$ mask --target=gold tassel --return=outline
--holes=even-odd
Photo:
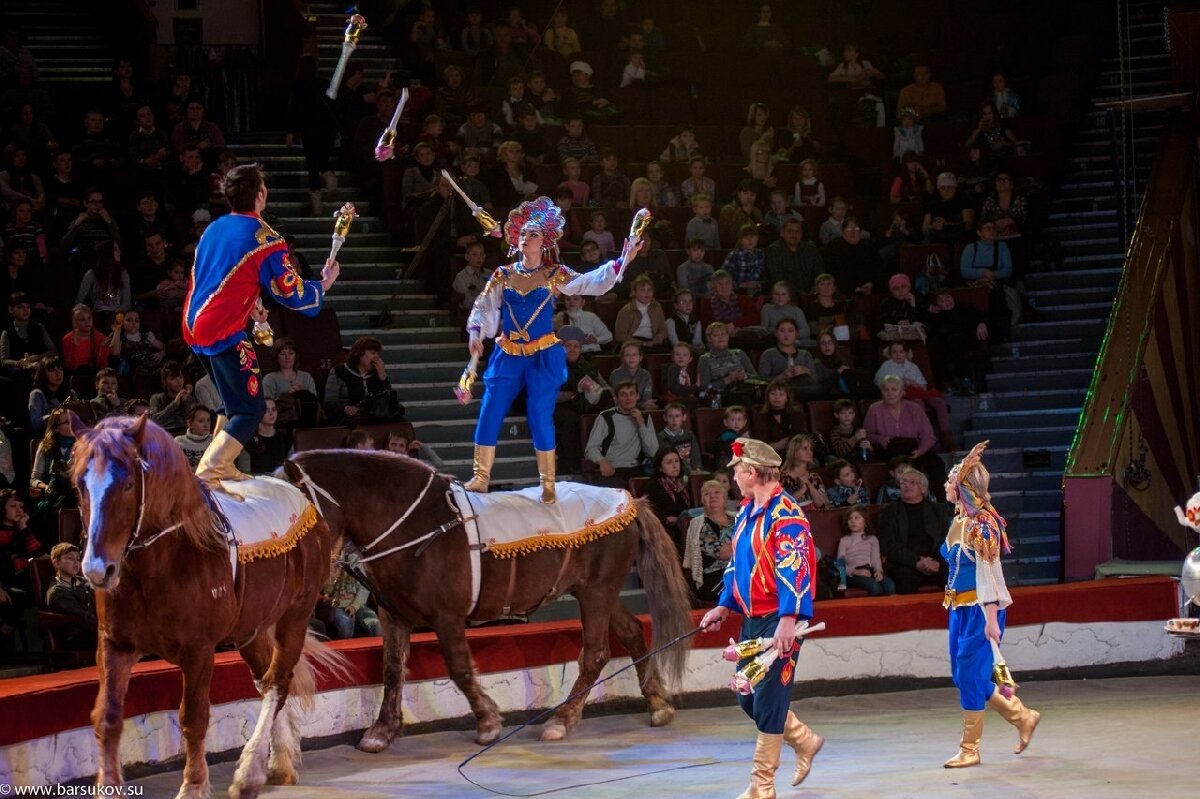
[[[254,561],[272,558],[286,553],[294,549],[307,532],[316,524],[317,516],[315,509],[310,503],[285,535],[249,545],[238,547],[238,563],[246,564]]]
[[[577,548],[628,526],[637,516],[636,504],[628,502],[625,509],[606,521],[569,534],[544,534],[505,543],[490,545],[485,550],[497,558],[508,558],[523,555],[550,548],[558,549]]]

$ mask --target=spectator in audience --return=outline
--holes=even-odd
[[[127,148],[130,161],[139,168],[140,179],[143,185],[153,186],[161,184],[162,171],[169,161],[171,141],[167,134],[156,126],[156,119],[152,108],[148,103],[136,108],[136,128],[128,135]]]
[[[378,339],[371,337],[359,337],[351,347],[345,362],[330,372],[326,382],[324,400],[326,415],[332,420],[340,422],[401,421],[404,415],[402,406],[396,401],[382,356],[382,345]]]
[[[810,158],[802,161],[800,165],[801,177],[794,187],[794,204],[800,207],[826,207],[825,187],[820,178],[820,166],[817,160]]]
[[[62,356],[67,370],[72,373],[84,373],[102,369],[107,365],[108,351],[104,336],[93,327],[93,313],[87,305],[79,304],[72,309],[72,330],[65,334],[62,340]]]
[[[17,292],[29,298],[32,288],[31,274],[32,268],[29,264],[29,251],[22,243],[9,241],[4,243],[3,252],[4,265],[0,271],[0,296],[10,297]],[[38,302],[31,304],[31,309],[42,311],[45,307],[44,303]],[[4,321],[8,321],[9,316],[5,315]]]
[[[708,294],[710,280],[715,270],[706,260],[706,243],[703,237],[697,237],[688,238],[687,249],[687,259],[676,268],[676,282],[681,291],[687,291],[690,296],[695,295],[704,296]]]
[[[829,505],[821,475],[814,468],[815,457],[813,437],[807,434],[799,434],[792,437],[787,446],[787,451],[781,468],[780,481],[786,491],[792,495],[802,507],[825,508]]]
[[[712,198],[716,196],[716,188],[713,179],[706,177],[706,159],[701,156],[692,156],[689,160],[689,177],[685,179],[681,185],[681,192],[684,201],[690,203],[694,209],[695,195],[704,194],[709,200],[711,206]]]
[[[680,402],[671,402],[664,409],[664,428],[657,434],[660,444],[659,455],[667,447],[678,453],[681,463],[682,473],[685,477],[690,471],[702,469],[702,452],[698,441],[688,425],[688,410],[686,405]]]
[[[76,263],[82,263],[94,254],[96,244],[106,240],[110,240],[119,243],[121,239],[120,231],[117,223],[109,213],[105,206],[104,192],[97,188],[88,188],[84,194],[84,209],[68,226],[61,242],[62,249],[73,254]]]
[[[882,98],[876,94],[872,84],[873,81],[885,82],[887,77],[867,60],[863,59],[859,46],[848,42],[843,49],[843,59],[828,77],[828,82],[843,85],[858,101],[865,109],[869,109],[874,113],[864,114],[862,121],[873,127],[883,127],[885,114]]]
[[[754,225],[744,224],[737,233],[737,248],[728,252],[722,269],[732,275],[737,292],[746,293],[753,297],[761,292],[765,269],[765,255],[763,250],[758,247],[758,230]]]
[[[8,373],[9,377],[19,376],[34,369],[45,355],[55,355],[57,351],[52,339],[44,326],[30,320],[31,305],[27,294],[15,292],[8,297],[8,311],[11,322],[0,335],[0,363]]]
[[[779,155],[780,160],[792,163],[801,163],[808,159],[821,159],[821,144],[813,138],[812,119],[808,110],[800,106],[795,106],[790,110],[786,131],[777,143],[780,148]]]
[[[555,104],[558,98],[554,90],[547,86],[545,75],[541,71],[533,70],[528,73],[527,82],[527,92],[528,104],[535,109],[543,122],[547,124],[561,124],[562,120],[557,116]]]
[[[584,242],[590,241],[595,242],[604,257],[615,251],[615,240],[612,233],[607,230],[607,215],[601,211],[594,211],[589,218],[589,230],[583,234]]]
[[[719,223],[720,237],[722,241],[735,242],[740,238],[741,230],[747,225],[756,226],[762,223],[764,219],[762,212],[757,206],[757,192],[754,182],[748,179],[742,181],[738,186],[735,199],[721,209]]]
[[[694,346],[699,350],[700,346],[680,341],[672,346],[670,363],[664,365],[663,370],[664,395],[667,401],[683,403],[688,406],[695,406],[702,392],[695,370],[692,365],[694,357]]]
[[[562,168],[564,179],[558,186],[559,191],[565,188],[571,192],[573,203],[581,208],[586,206],[590,195],[590,186],[580,179],[581,168],[580,161],[573,157],[568,157],[562,161]]]
[[[381,444],[381,448],[395,453],[420,460],[435,469],[441,469],[444,465],[442,458],[429,446],[417,440],[410,440],[409,433],[402,431],[394,431],[386,434]]]
[[[594,425],[584,450],[585,457],[599,465],[600,477],[598,484],[614,487],[625,487],[631,477],[639,476],[642,471],[640,464],[643,459],[652,458],[659,448],[652,421],[638,408],[639,390],[635,382],[624,382],[616,386],[616,406],[601,412]]]
[[[88,407],[93,423],[112,416],[123,415],[125,400],[118,396],[118,379],[116,370],[111,368],[103,368],[96,372],[95,382],[96,396],[88,401]]]
[[[655,161],[650,161],[646,166],[646,178],[649,182],[653,198],[652,207],[660,208],[676,208],[682,205],[679,190],[670,184],[666,177],[662,163]]]
[[[684,462],[679,452],[672,445],[662,445],[654,455],[650,481],[646,490],[646,495],[655,513],[672,534],[673,539],[677,534],[677,523],[682,514],[692,507]]]
[[[873,452],[873,447],[864,428],[856,426],[857,407],[853,400],[842,398],[834,402],[835,425],[830,429],[828,437],[830,451],[835,456],[846,461],[868,462]],[[865,504],[870,502],[869,497],[860,501]]]
[[[951,517],[950,508],[944,504],[926,500],[929,483],[925,475],[913,468],[899,474],[900,499],[884,506],[879,519],[879,537],[881,554],[885,562],[885,573],[894,581],[897,594],[914,594],[923,586],[945,587],[948,566],[938,555],[939,547],[949,528]]]
[[[297,351],[295,340],[287,337],[280,337],[274,343],[276,370],[267,374],[263,380],[263,392],[265,397],[287,407],[286,422],[302,427],[316,426],[320,417],[320,407],[315,380],[311,374],[296,367]],[[200,385],[196,384],[196,392],[199,398]]]
[[[367,430],[358,429],[350,431],[343,441],[343,448],[347,449],[362,450],[372,450],[376,449],[376,445],[374,437]]]
[[[524,73],[530,64],[538,65],[537,60],[527,61],[526,55],[514,48],[512,34],[507,25],[498,25],[493,29],[494,45],[487,53],[480,71],[486,78],[485,82],[495,86],[503,86],[507,79]]]
[[[465,156],[460,162],[461,174],[457,181],[461,189],[479,206],[485,209],[493,209],[490,191],[484,181],[479,178],[481,167],[481,160],[475,156]]]
[[[67,541],[55,545],[50,551],[50,559],[55,571],[55,579],[47,591],[45,601],[48,610],[70,616],[75,624],[57,628],[54,634],[61,635],[64,647],[69,650],[86,651],[95,649],[98,626],[94,594],[89,582],[81,577],[81,555],[78,546]]]
[[[157,234],[162,238],[163,250],[161,257],[156,260],[156,266],[161,268],[165,259],[165,248],[171,238],[170,223],[165,213],[161,208],[155,190],[146,189],[139,192],[135,212],[123,232],[121,241],[126,242],[126,254],[133,260],[144,258],[150,252],[150,243],[146,240],[152,235]]]
[[[608,381],[610,385],[619,385],[626,382],[633,382],[638,388],[638,407],[642,410],[657,410],[657,404],[654,398],[652,376],[642,365],[644,358],[642,343],[635,339],[624,340],[620,349],[621,365],[612,371]]]
[[[997,239],[997,225],[991,220],[984,220],[979,227],[979,240],[964,247],[960,262],[960,273],[964,281],[970,284],[985,287],[989,292],[989,310],[991,327],[1000,341],[1007,341],[1012,326],[1020,321],[1022,306],[1020,294],[1010,284],[1013,274],[1013,262],[1007,242]]]
[[[442,71],[442,80],[435,93],[435,109],[438,116],[442,118],[447,126],[453,129],[458,129],[467,121],[472,108],[480,105],[474,92],[465,85],[466,78],[462,70],[457,65],[449,64]]]
[[[35,78],[37,74],[37,66],[33,55],[29,49],[24,46],[22,32],[15,23],[9,22],[0,41],[0,85],[6,85],[11,82],[20,68],[27,69]]]
[[[600,154],[600,170],[593,179],[591,196],[595,203],[601,207],[609,208],[616,207],[628,207],[628,202],[631,184],[628,176],[619,170],[619,158],[615,149],[605,147]]]
[[[923,325],[926,321],[926,308],[925,299],[916,295],[913,291],[909,277],[903,273],[895,273],[888,280],[889,294],[881,300],[878,309],[879,320],[885,325]],[[880,336],[887,336],[887,329]]]
[[[756,197],[762,197],[768,195],[769,191],[778,185],[778,179],[774,173],[775,163],[772,157],[772,147],[761,139],[751,144],[749,162],[743,171],[747,179],[753,182],[755,189]]]
[[[759,375],[766,380],[780,379],[786,381],[794,395],[803,400],[820,398],[828,392],[828,386],[821,381],[818,367],[810,353],[797,345],[798,325],[792,318],[783,317],[773,326],[777,345],[764,351],[759,359]]]
[[[914,152],[918,155],[923,155],[925,151],[923,136],[924,125],[920,124],[921,117],[914,109],[906,107],[899,112],[897,119],[898,123],[893,129],[893,158],[900,159],[909,151]]]
[[[937,439],[921,404],[904,399],[904,380],[897,375],[888,375],[881,380],[880,388],[883,399],[872,404],[865,417],[864,426],[874,450],[882,456],[890,458],[900,456],[908,457],[931,480],[938,477],[944,482],[945,466],[939,457],[932,452]]]
[[[796,404],[792,389],[787,380],[783,378],[775,378],[766,386],[764,403],[759,410],[756,426],[756,433],[782,456],[786,451],[789,442],[792,437],[802,431],[803,427],[797,420],[796,415],[801,412],[800,406]],[[762,430],[757,430],[758,424],[762,424]]]
[[[898,456],[890,459],[887,464],[889,479],[880,487],[875,504],[882,505],[899,501],[901,493],[899,478],[903,473],[913,468],[912,459],[902,456]]]
[[[62,150],[55,154],[52,161],[52,172],[45,182],[47,200],[48,222],[49,234],[52,242],[60,242],[71,221],[76,218],[82,208],[85,186],[78,176],[74,174],[74,159],[70,151]]]
[[[523,76],[515,76],[508,79],[507,84],[507,95],[500,105],[500,114],[504,121],[504,130],[509,131],[515,129],[519,123],[519,111],[525,104],[526,85]],[[532,112],[536,122],[541,122],[540,114],[531,105],[529,107]]]
[[[654,211],[658,210],[657,200],[653,185],[650,180],[644,177],[637,177],[630,183],[629,196],[627,207],[634,212],[643,209]]]
[[[991,193],[983,201],[980,215],[982,220],[990,220],[996,225],[996,235],[1008,244],[1012,255],[1014,271],[1014,281],[1019,286],[1023,272],[1025,247],[1024,242],[1029,213],[1028,205],[1025,197],[1016,191],[1012,170],[1001,169],[996,172]]]
[[[569,325],[577,328],[583,332],[582,351],[589,353],[599,352],[614,340],[614,336],[598,315],[584,308],[586,298],[582,295],[566,295],[565,300],[565,309],[556,316],[555,323],[557,327]]]
[[[593,69],[587,62],[575,61],[570,64],[570,85],[565,94],[567,108],[579,113],[585,118],[610,121],[619,116],[620,110],[609,100],[601,95],[591,84]]]
[[[545,162],[547,155],[552,155],[549,144],[547,143],[540,116],[531,105],[523,104],[515,111],[516,119],[516,125],[511,138],[521,146],[529,162],[540,165]]]
[[[866,514],[860,507],[855,506],[846,511],[843,517],[843,537],[839,540],[837,559],[845,567],[847,587],[865,590],[869,596],[889,596],[897,593],[894,580],[883,572],[879,538],[869,532]]]
[[[708,351],[701,355],[698,367],[698,382],[703,391],[723,397],[732,402],[731,397],[748,398],[747,402],[753,400],[753,386],[746,381],[760,379],[746,353],[740,349],[730,348],[730,325],[719,321],[707,325]]]
[[[853,217],[846,217],[843,224],[840,238],[831,242],[826,246],[822,255],[826,268],[835,275],[842,284],[852,288],[854,294],[870,294],[874,292],[881,292],[885,284],[884,279],[883,263],[878,251],[871,244],[863,242],[863,232],[857,219]]]
[[[434,147],[425,142],[421,142],[414,146],[412,153],[415,165],[406,169],[402,177],[402,196],[406,200],[431,191],[437,185],[438,171],[434,165],[435,157]]]
[[[467,121],[460,126],[456,137],[463,155],[474,155],[489,161],[496,152],[496,148],[501,144],[503,133],[500,127],[488,119],[487,106],[480,102],[474,102],[468,108]]]
[[[807,315],[813,328],[833,333],[835,338],[847,341],[862,337],[862,319],[854,310],[852,302],[839,292],[834,276],[825,272],[815,278],[813,291],[807,304]]]
[[[768,332],[758,324],[759,320],[752,299],[746,295],[734,293],[734,277],[723,268],[712,275],[710,294],[705,300],[701,315],[702,319],[725,323],[724,333],[730,338],[736,338],[742,346],[753,347]]]
[[[70,416],[71,411],[63,406],[53,409],[45,421],[45,428],[37,427],[36,432],[41,434],[41,439],[37,446],[31,470],[29,485],[31,496],[41,496],[35,511],[33,527],[44,547],[57,535],[58,510],[77,507],[77,496],[71,480],[72,452],[76,440],[72,432]]]
[[[681,288],[674,293],[673,313],[666,321],[667,337],[673,347],[681,342],[692,346],[698,349],[703,349],[702,326],[694,307],[694,295],[692,291],[686,288]],[[689,262],[685,262],[680,268],[682,275],[682,270]]]
[[[685,227],[685,238],[689,243],[699,241],[703,247],[713,250],[720,250],[721,226],[712,216],[712,199],[710,195],[703,193],[696,193],[691,196],[690,202],[694,215]],[[699,293],[708,293],[706,290]]]
[[[794,297],[803,296],[810,291],[815,275],[823,272],[823,262],[820,252],[814,243],[803,240],[804,225],[799,219],[787,219],[782,226],[780,239],[765,249],[765,278],[773,284],[783,282],[787,283]]]
[[[365,605],[370,596],[369,590],[352,576],[344,564],[356,566],[361,558],[351,543],[346,541],[332,564],[329,577],[322,588],[313,615],[324,624],[327,637],[334,640],[343,640],[356,636],[378,636],[380,632],[380,622],[376,613]],[[432,14],[432,9],[426,8],[427,13]]]
[[[514,46],[525,52],[531,51],[538,46],[542,38],[536,27],[530,24],[524,19],[522,11],[518,8],[512,7],[507,14],[508,26]]]
[[[76,304],[88,303],[97,313],[108,313],[128,310],[132,308],[130,277],[122,265],[120,248],[113,240],[99,242],[95,247],[93,264],[84,277],[75,299]]]
[[[28,200],[20,199],[11,204],[11,221],[3,227],[3,242],[19,247],[26,252],[26,261],[32,269],[37,269],[45,263],[48,257],[44,229],[32,219],[33,214],[32,205]]]
[[[828,462],[827,471],[832,477],[832,482],[825,490],[831,508],[840,508],[857,505],[864,505],[870,502],[869,494],[863,484],[862,477],[855,462],[838,458]]]
[[[199,404],[193,393],[192,387],[188,383],[181,364],[176,361],[165,361],[160,370],[163,391],[154,394],[150,397],[151,419],[173,435],[181,435],[189,426],[187,419],[192,408]]]
[[[990,362],[988,347],[990,332],[982,313],[966,305],[958,306],[952,291],[938,291],[928,308],[928,342],[935,381],[948,386],[961,396],[971,396],[983,389],[984,375]]]
[[[696,139],[694,127],[686,124],[679,128],[677,134],[669,141],[657,160],[666,163],[689,163],[694,158],[702,158],[702,150]]]
[[[187,270],[182,260],[178,258],[172,258],[167,261],[166,268],[166,275],[156,286],[153,295],[159,309],[165,314],[177,314],[181,312],[188,288],[188,281]]]
[[[0,195],[6,203],[11,204],[18,200],[24,200],[30,203],[32,212],[40,216],[46,206],[46,193],[40,177],[30,169],[28,149],[22,144],[9,144],[5,149],[5,157],[6,169],[0,173]]]
[[[322,190],[326,199],[332,199],[332,193],[337,187],[336,175],[330,165],[330,158],[338,131],[338,121],[318,76],[318,66],[315,54],[303,53],[298,61],[287,105],[285,145],[290,149],[294,144],[294,134],[300,133],[307,172],[307,186],[314,217],[322,214]]]
[[[152,229],[144,238],[144,254],[129,271],[130,292],[133,302],[140,308],[158,308],[157,286],[167,275],[167,260],[166,243],[162,233]],[[183,304],[181,296],[179,304]]]
[[[791,43],[789,38],[783,28],[772,21],[772,10],[769,4],[764,3],[760,6],[757,22],[745,29],[741,41],[741,49],[760,54],[764,49],[768,51],[781,51],[790,47]]]
[[[34,387],[28,396],[28,417],[31,429],[34,434],[41,434],[52,411],[69,401],[78,400],[77,396],[66,381],[62,360],[56,355],[45,355],[37,364],[33,381]]]
[[[927,379],[920,369],[911,359],[912,353],[908,350],[903,342],[897,341],[888,345],[885,350],[885,359],[880,366],[875,377],[876,383],[882,387],[882,381],[888,377],[899,377],[903,382],[906,399],[922,403],[936,415],[942,439],[943,448],[949,451],[953,449],[949,419],[949,411],[942,393],[938,389],[929,387]]]
[[[504,141],[497,150],[497,163],[488,189],[496,208],[510,208],[527,199],[531,199],[538,191],[538,185],[527,178],[523,151],[520,144],[514,141]]]
[[[225,136],[216,124],[206,120],[204,104],[199,99],[192,98],[187,101],[185,119],[178,124],[172,132],[171,141],[176,154],[182,155],[186,147],[193,145],[199,149],[203,157],[213,159],[208,162],[210,168],[215,165],[215,154],[226,147]]]
[[[992,76],[992,92],[988,103],[996,109],[997,116],[1004,120],[1020,116],[1021,110],[1021,101],[1018,94],[1008,87],[1007,79],[1004,73],[997,72]]]
[[[773,229],[772,244],[777,239],[778,235],[782,233],[782,227],[788,220],[795,220],[803,223],[803,218],[798,212],[789,207],[789,198],[788,193],[780,189],[770,191],[770,208],[764,216],[764,222]]]
[[[567,371],[566,379],[560,388],[556,400],[554,419],[556,430],[567,433],[558,437],[558,458],[563,472],[578,471],[581,452],[580,436],[576,432],[580,427],[582,414],[595,413],[612,405],[613,397],[611,389],[601,376],[595,366],[582,353],[585,335],[580,328],[567,324],[556,332],[566,351]]]
[[[556,150],[559,161],[563,163],[565,172],[568,159],[575,159],[581,162],[595,162],[599,160],[599,152],[593,141],[585,135],[583,118],[581,114],[572,113],[567,119],[563,135],[556,144]],[[578,180],[578,175],[573,178],[568,176],[568,180]]]
[[[686,575],[694,585],[697,598],[702,603],[711,604],[716,602],[723,588],[723,575],[729,559],[732,555],[732,541],[734,518],[727,510],[728,491],[720,481],[713,479],[705,481],[701,487],[702,513],[692,518],[688,526],[683,547],[683,567]]]
[[[472,242],[465,247],[465,265],[455,277],[452,286],[454,292],[462,296],[462,300],[459,304],[459,310],[468,310],[472,307],[477,296],[482,291],[490,276],[484,268],[484,262],[486,255],[483,245],[478,242]]]
[[[739,133],[739,140],[742,158],[749,162],[751,154],[751,146],[758,141],[764,141],[770,150],[774,150],[774,129],[770,122],[770,109],[765,103],[755,102],[748,107],[745,125]]]
[[[811,333],[807,319],[803,311],[794,304],[790,285],[785,281],[778,281],[772,287],[770,301],[763,305],[761,311],[761,326],[766,329],[776,331],[778,322],[788,318],[794,323],[797,343],[803,347],[814,346],[817,342],[811,338]]]
[[[30,528],[30,517],[18,492],[12,489],[0,490],[0,640],[7,644],[9,637],[24,627],[24,610],[33,604],[29,601],[31,587],[28,569],[29,560],[45,553],[45,547]]]
[[[904,109],[912,109],[920,118],[925,119],[944,116],[947,110],[945,92],[942,84],[931,80],[931,70],[928,65],[918,63],[913,69],[913,82],[901,89],[897,103],[897,117],[901,115]]]
[[[292,440],[288,432],[277,428],[278,412],[276,400],[266,399],[264,416],[259,422],[255,433],[247,443],[244,450],[249,460],[248,474],[272,474],[282,466],[292,448]]]
[[[818,241],[823,246],[841,237],[843,226],[849,210],[849,202],[840,196],[835,196],[828,206],[829,217],[822,224],[819,230]]]
[[[893,180],[889,193],[889,199],[893,204],[911,201],[924,201],[933,195],[933,185],[928,172],[921,162],[917,153],[913,150],[906,150],[900,157],[899,173]]]
[[[338,130],[342,140],[342,153],[350,158],[343,160],[343,168],[349,165],[349,161],[353,154],[351,145],[358,122],[370,113],[370,106],[375,99],[373,89],[364,84],[365,65],[360,61],[351,60],[347,65],[334,105],[335,116],[338,124]]]
[[[152,375],[156,373],[164,355],[165,346],[152,331],[141,331],[141,322],[140,313],[136,310],[129,310],[122,314],[118,313],[114,319],[113,332],[107,340],[110,356],[110,364],[115,358],[118,362],[118,373],[125,376],[144,375]]]
[[[936,187],[937,192],[927,207],[922,224],[922,231],[927,242],[955,244],[965,240],[975,228],[975,213],[968,198],[959,190],[956,176],[948,171],[938,175]]]
[[[89,179],[98,184],[109,185],[119,168],[123,150],[112,137],[107,129],[104,114],[98,109],[90,109],[85,112],[83,120],[84,131],[72,150],[76,165],[85,171]]]
[[[715,461],[719,464],[726,463],[732,458],[732,445],[739,437],[749,436],[749,415],[746,408],[739,404],[730,404],[725,407],[723,418],[723,430],[719,434],[714,446],[716,453]]]
[[[198,466],[213,437],[211,430],[212,412],[207,408],[195,402],[186,413],[184,431],[175,436],[175,441],[183,452],[193,470]],[[248,458],[244,450],[238,459],[238,467],[245,473],[249,473],[248,463],[244,463]]]
[[[974,130],[963,146],[968,149],[974,146],[980,146],[983,157],[994,161],[1013,154],[1018,154],[1019,141],[1007,123],[999,115],[991,102],[984,102],[979,109],[979,119]]]
[[[582,51],[578,35],[575,30],[568,25],[567,11],[560,7],[553,15],[550,26],[545,33],[545,46],[551,51],[556,52],[564,59],[569,61],[573,55]]]
[[[491,31],[482,24],[482,12],[477,8],[470,8],[467,14],[467,26],[460,31],[460,39],[461,49],[467,54],[475,58],[492,48],[494,40]]]

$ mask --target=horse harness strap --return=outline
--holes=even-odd
[[[565,548],[559,571],[553,583],[544,596],[531,608],[524,612],[516,615],[524,618],[531,615],[547,603],[556,599],[559,594],[559,586],[566,576],[573,557],[574,548]],[[517,567],[520,557],[513,557],[508,559],[510,566],[502,615],[506,617],[512,617],[512,602],[515,594]]]
[[[145,476],[150,467],[149,462],[139,456],[137,462],[140,481],[140,494],[137,518],[135,528],[125,550],[125,556],[135,551],[149,547],[160,538],[173,531],[182,527],[182,523],[177,523],[163,529],[149,537],[145,541],[138,542],[144,520],[145,504]]]

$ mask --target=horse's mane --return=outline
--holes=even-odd
[[[329,449],[295,452],[289,459],[302,467],[308,473],[311,464],[330,465],[340,472],[350,465],[345,459],[364,461],[372,466],[372,476],[377,480],[361,487],[372,492],[390,492],[401,487],[397,482],[406,478],[413,480],[415,488],[420,489],[432,474],[448,484],[454,480],[454,476],[439,472],[428,464],[415,458],[384,450]]]
[[[73,455],[73,479],[78,484],[91,461],[98,457],[132,475],[137,475],[139,456],[150,465],[145,477],[144,506],[144,524],[147,530],[161,529],[176,523],[180,524],[179,531],[190,544],[203,549],[224,549],[227,541],[214,524],[211,510],[198,481],[181,449],[167,431],[147,418],[141,436],[140,452],[135,443],[138,425],[143,423],[138,417],[117,416],[101,420],[93,430],[78,438]]]

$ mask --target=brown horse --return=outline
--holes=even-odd
[[[384,694],[377,721],[364,733],[357,747],[366,752],[382,752],[402,729],[401,697],[411,632],[416,625],[435,629],[449,674],[468,701],[476,718],[478,744],[490,743],[500,735],[502,723],[497,704],[481,690],[465,636],[466,622],[491,620],[505,615],[506,605],[516,614],[527,613],[563,593],[573,593],[580,605],[584,640],[573,695],[594,682],[609,659],[610,630],[633,659],[647,653],[642,623],[619,603],[619,592],[635,560],[650,603],[655,647],[691,629],[689,594],[675,546],[647,503],[639,500],[636,518],[623,528],[574,549],[546,549],[516,557],[514,574],[511,560],[482,554],[480,596],[469,616],[472,590],[467,535],[447,499],[452,479],[413,459],[386,452],[319,450],[298,453],[284,465],[290,480],[306,489],[338,540],[344,534],[360,549],[373,546],[379,553],[401,546],[397,551],[362,565],[370,582],[377,588],[383,630]],[[643,694],[649,703],[652,726],[667,725],[675,715],[666,691],[681,678],[687,648],[676,645],[637,667]],[[542,740],[560,740],[581,719],[585,694],[560,708],[543,728]],[[424,537],[421,546],[403,546]]]
[[[210,790],[204,743],[209,724],[211,679],[216,645],[234,642],[260,687],[264,702],[253,734],[243,751],[230,793],[235,798],[256,796],[264,782],[294,784],[299,753],[293,706],[311,698],[315,689],[314,665],[337,671],[345,660],[306,635],[317,594],[329,572],[331,548],[329,529],[320,518],[287,553],[241,565],[234,580],[227,539],[215,524],[210,507],[180,448],[167,433],[144,416],[109,418],[90,430],[72,413],[72,428],[77,440],[73,455],[73,473],[87,538],[82,570],[96,589],[100,636],[98,647],[99,693],[92,717],[100,750],[99,785],[122,783],[119,743],[123,724],[123,706],[132,668],[144,653],[153,653],[182,668],[183,697],[179,713],[186,759],[179,797],[209,797]]]

